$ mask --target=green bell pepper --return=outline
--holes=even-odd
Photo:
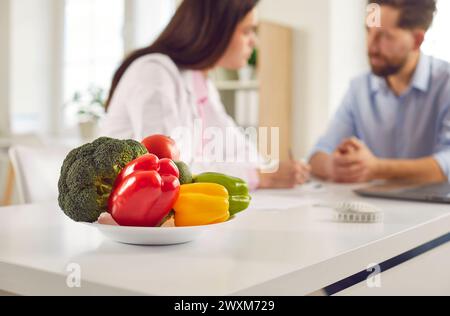
[[[218,184],[223,186],[227,189],[229,196],[229,211],[231,216],[235,216],[234,215],[245,210],[249,207],[251,200],[251,196],[249,195],[249,191],[248,184],[244,180],[234,177],[229,176],[224,174],[210,172],[201,174],[194,177],[194,183],[213,183]]]

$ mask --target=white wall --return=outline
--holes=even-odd
[[[261,19],[267,20],[290,26],[295,29],[294,46],[294,107],[293,111],[294,129],[294,151],[298,158],[306,155],[326,128],[327,120],[342,97],[351,77],[364,70],[365,55],[364,50],[364,21],[366,0],[348,0],[344,1],[328,0],[267,0],[261,2],[259,8]]]
[[[126,0],[126,21],[126,41],[125,50],[128,52],[138,48],[150,45],[156,38],[167,24],[174,12],[177,2],[176,0]]]
[[[0,54],[0,136],[9,134],[9,79],[10,72],[9,68],[10,46],[10,38],[9,34],[10,30],[10,0],[0,0],[0,41],[1,45]]]
[[[366,56],[366,32],[364,22],[367,0],[356,0],[334,1],[330,0],[330,40],[331,44],[329,57],[330,59],[330,100],[329,104],[330,110],[330,114],[334,114],[349,86],[350,80],[355,77],[368,70],[368,64]]]
[[[61,16],[61,5],[64,1],[56,0],[15,0],[10,2],[12,11],[11,20],[11,111],[13,116],[25,118],[35,118],[36,124],[35,129],[43,134],[51,134],[55,132],[58,119],[57,111],[62,104],[59,99],[60,91],[60,85],[61,55],[60,47],[61,41],[56,38],[61,34],[62,24],[59,20]]]
[[[450,13],[450,1],[446,0],[439,0],[438,3],[437,13],[434,20],[433,24],[431,28],[426,35],[426,39],[422,48],[424,53],[450,62],[450,40],[442,40],[448,36],[448,31],[450,28],[450,19],[448,18]]]

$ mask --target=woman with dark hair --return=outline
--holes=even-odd
[[[172,136],[180,146],[182,160],[189,163],[194,173],[206,171],[216,171],[238,176],[247,180],[252,188],[292,187],[305,182],[309,176],[309,168],[301,163],[292,161],[281,163],[278,171],[271,173],[262,173],[257,162],[230,162],[229,158],[237,153],[256,153],[256,147],[248,144],[244,134],[237,129],[233,120],[226,114],[217,90],[208,78],[208,72],[218,67],[236,70],[245,66],[256,44],[257,13],[255,8],[259,0],[184,0],[167,27],[152,45],[136,51],[126,58],[115,74],[107,103],[107,116],[104,123],[103,132],[106,136],[141,140],[148,135],[161,134]],[[204,130],[209,128],[218,129],[225,135],[230,128],[234,128],[233,133],[225,136],[232,138],[237,147],[233,153],[228,152],[219,159],[217,153],[213,154],[215,158],[205,157],[203,147],[206,138]],[[195,134],[197,125],[201,125],[200,140],[186,141],[186,134]],[[174,136],[174,131],[184,128],[184,134]]]

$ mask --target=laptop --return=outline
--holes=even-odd
[[[450,204],[450,183],[433,184],[425,185],[398,183],[384,183],[371,186],[366,188],[355,190],[355,193],[364,197],[379,198],[414,201],[434,203]]]

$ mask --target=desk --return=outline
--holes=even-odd
[[[386,296],[397,295],[420,296],[426,295],[429,296],[435,296],[448,295],[450,292],[450,272],[449,268],[450,260],[450,242],[436,248],[422,255],[380,274],[379,281],[381,286],[367,286],[367,282],[363,282],[344,290],[337,294],[337,296]]]
[[[385,224],[345,224],[333,222],[331,210],[313,207],[317,203],[327,203],[360,199],[351,192],[356,186],[340,186],[327,184],[319,190],[311,185],[289,191],[260,191],[254,194],[254,200],[250,209],[244,213],[231,225],[225,225],[192,243],[165,247],[147,247],[123,245],[106,240],[94,229],[72,222],[64,216],[55,203],[12,207],[0,209],[0,291],[29,295],[33,294],[50,295],[54,294],[73,295],[103,294],[192,295],[307,295],[363,270],[370,264],[383,262],[449,233],[450,229],[450,210],[449,206],[379,200],[364,200],[376,205],[385,212]],[[81,266],[82,288],[70,288],[66,287],[67,268],[72,262]],[[441,269],[449,267],[449,262],[440,262]]]

